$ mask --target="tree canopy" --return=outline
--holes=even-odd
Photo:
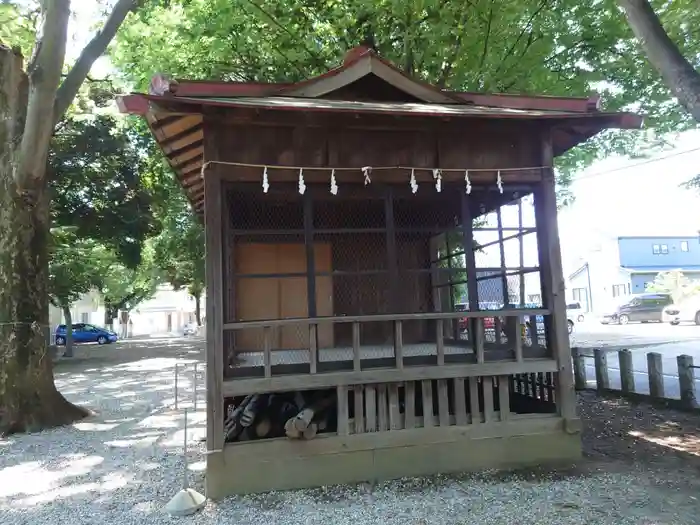
[[[151,190],[147,185],[147,162],[141,144],[143,136],[130,131],[110,116],[98,115],[91,118],[66,118],[53,138],[49,159],[51,171],[50,186],[52,194],[52,222],[54,226],[72,226],[77,238],[94,240],[114,250],[123,264],[132,269],[137,267],[140,261],[142,247],[146,239],[157,234],[161,227],[153,216],[152,205],[154,198]]]

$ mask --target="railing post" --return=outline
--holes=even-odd
[[[604,391],[609,389],[609,377],[607,361],[607,352],[603,349],[597,347],[594,351],[594,358],[596,382],[596,388],[599,392]]]
[[[697,402],[695,388],[695,379],[693,359],[690,355],[679,355],[677,359],[679,382],[681,402],[684,408],[692,409],[697,407]]]
[[[632,354],[629,349],[623,349],[618,352],[621,383],[621,390],[625,393],[635,393],[635,385],[633,365]]]
[[[584,390],[587,386],[587,382],[585,362],[585,358],[578,347],[575,347],[571,349],[573,364],[575,387],[576,390]]]
[[[648,373],[650,396],[658,398],[664,398],[664,385],[663,376],[662,357],[660,353],[650,352],[647,356]]]

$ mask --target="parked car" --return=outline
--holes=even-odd
[[[576,320],[576,322],[584,322],[585,318],[585,313],[586,313],[579,302],[575,302],[567,304],[567,315],[572,318]]]
[[[693,322],[697,325],[700,325],[700,297],[694,297],[676,304],[672,304],[668,306],[663,310],[662,321],[669,323],[674,326],[678,325],[682,322]]]
[[[480,310],[497,310],[502,308],[501,304],[493,302],[480,303]],[[495,325],[495,317],[487,317],[483,320],[485,330],[494,329]],[[460,331],[463,332],[467,331],[468,327],[468,318],[460,318],[458,321]],[[459,303],[454,305],[455,311],[459,312],[466,311],[468,306],[467,303]]]
[[[199,326],[195,323],[189,323],[184,327],[183,331],[183,335],[186,336],[197,335],[199,332]]]
[[[662,322],[664,309],[672,304],[672,299],[670,294],[664,293],[646,293],[633,296],[628,300],[619,305],[615,310],[604,315],[601,319],[601,324],[616,324],[625,325],[631,322]]]
[[[572,314],[567,308],[567,326],[569,334],[573,333],[575,325],[575,320],[576,316]],[[483,321],[485,330],[491,330],[495,329],[495,317],[486,317]],[[536,321],[538,332],[542,333],[544,330],[544,317],[538,314]],[[494,309],[497,310],[504,308],[502,305],[495,303],[489,303],[485,309],[485,304],[480,305],[482,310]],[[468,329],[468,318],[459,318],[459,328],[463,332]],[[529,331],[530,321],[529,316],[522,316],[520,322]],[[455,311],[466,311],[466,304],[455,304]],[[530,309],[538,309],[542,306],[535,304],[525,304],[523,308]],[[509,305],[507,309],[518,309],[513,305]],[[505,323],[505,319],[501,317],[502,327]]]
[[[72,333],[74,343],[97,343],[101,345],[117,342],[118,337],[115,332],[84,323],[77,323],[72,325]],[[56,345],[61,346],[66,344],[66,325],[58,325],[55,332],[55,341]]]
[[[572,314],[572,313],[567,307],[567,328],[568,334],[572,334],[574,332],[576,321],[577,316]],[[537,315],[535,319],[537,326],[537,330],[538,334],[544,334],[544,317],[541,315]],[[525,316],[522,322],[526,327],[528,335],[530,330],[530,318]],[[537,304],[526,304],[524,308],[531,309],[538,309],[543,307]]]

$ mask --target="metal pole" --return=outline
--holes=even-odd
[[[193,388],[194,392],[193,397],[194,395],[193,402],[193,409],[196,413],[197,409],[197,393],[198,371],[198,363],[195,362],[194,367]]]
[[[175,399],[174,403],[176,411],[178,408],[178,368],[179,364],[177,363],[175,364],[175,368],[174,395]]]
[[[184,437],[183,460],[183,489],[188,489],[188,473],[187,450],[187,430],[188,412],[186,407],[184,410]]]

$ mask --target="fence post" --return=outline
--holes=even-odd
[[[578,347],[573,347],[571,350],[573,362],[574,382],[576,390],[585,390],[587,386],[587,379],[586,374],[585,359]]]
[[[665,393],[664,392],[662,357],[660,353],[651,352],[647,354],[648,373],[650,396],[658,398],[663,398]]]
[[[695,377],[692,357],[688,355],[679,355],[677,359],[680,393],[681,403],[686,408],[696,408],[697,404],[695,388]]]
[[[621,383],[621,391],[627,393],[635,393],[635,383],[633,366],[632,355],[631,351],[628,349],[623,349],[618,352]]]
[[[607,360],[607,353],[604,349],[596,348],[594,351],[594,357],[596,381],[596,389],[599,391],[604,391],[609,389],[609,378]]]

